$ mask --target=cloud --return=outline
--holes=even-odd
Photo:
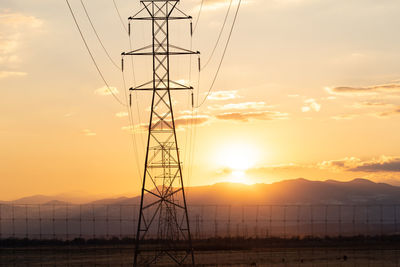
[[[319,168],[324,169],[329,169],[335,171],[343,170],[357,167],[360,163],[361,165],[361,159],[354,157],[347,157],[342,159],[336,160],[330,160],[324,161],[318,164],[317,164]]]
[[[400,115],[400,106],[392,110],[388,111],[375,114],[376,115],[378,116],[376,117],[388,117],[394,115]]]
[[[250,120],[270,120],[285,119],[289,116],[288,115],[287,113],[283,113],[276,111],[253,111],[249,112],[231,112],[223,113],[215,115],[216,118],[222,120],[232,120],[236,121],[247,122]]]
[[[185,115],[175,118],[175,125],[176,129],[182,129],[186,127],[188,127],[192,125],[204,125],[212,118],[207,115],[201,115],[193,116],[189,115]],[[146,132],[148,129],[148,124],[146,123],[136,125],[132,126],[124,126],[120,128],[124,131]],[[158,125],[159,128],[163,127],[163,129],[167,129],[168,125],[172,126],[171,121],[172,120],[168,120]]]
[[[24,27],[37,28],[41,27],[43,23],[41,20],[33,16],[30,16],[19,13],[12,13],[6,10],[2,10],[1,12],[0,10],[0,25],[9,27],[14,28]]]
[[[122,111],[123,112],[119,112],[115,114],[115,116],[120,118],[123,117],[127,117],[128,116],[128,112]]]
[[[211,118],[207,115],[201,115],[193,116],[189,115],[185,115],[175,119],[175,126],[178,128],[182,127],[186,127],[193,124],[194,125],[203,125],[209,121],[210,119]]]
[[[374,159],[364,161],[358,158],[354,157],[347,157],[343,159],[337,160],[324,161],[317,165],[322,169],[328,169],[336,171],[362,172],[400,172],[400,157],[396,156],[397,157],[389,156],[381,156],[381,157]]]
[[[358,108],[366,108],[383,107],[390,106],[391,104],[383,102],[375,102],[365,101],[363,102],[359,102],[354,104],[353,107]]]
[[[20,72],[4,71],[0,71],[0,79],[16,76],[23,76],[28,75],[24,72]]]
[[[387,157],[383,156],[378,159],[365,162],[361,163],[360,165],[353,168],[349,169],[349,171],[358,172],[400,172],[400,157]]]
[[[315,99],[308,99],[304,101],[304,106],[301,108],[302,112],[308,112],[312,110],[316,112],[319,112],[321,108],[321,104],[317,103]]]
[[[97,95],[106,96],[112,95],[112,93],[114,94],[118,94],[119,92],[117,88],[115,87],[110,87],[108,88],[107,86],[103,86],[103,87],[97,89],[93,92]]]
[[[335,120],[351,120],[359,116],[360,115],[354,114],[343,114],[339,115],[333,116],[331,118]]]
[[[239,92],[235,90],[231,90],[233,91],[217,91],[210,93],[210,94],[207,98],[207,99],[214,100],[227,100],[239,98],[241,97],[237,94]]]
[[[250,120],[265,120],[286,119],[289,114],[270,110],[268,109],[274,106],[269,106],[264,102],[243,102],[241,103],[231,103],[223,105],[213,105],[208,107],[209,110],[214,111],[222,111],[222,113],[218,113],[214,114],[215,118],[222,120],[230,120],[246,122]]]
[[[222,105],[214,105],[207,107],[211,110],[247,110],[245,109],[252,110],[256,110],[268,108],[270,108],[273,106],[269,106],[264,102],[243,102],[241,103],[233,103]]]
[[[91,131],[92,130],[87,129],[84,129],[83,131],[82,129],[82,133],[86,136],[90,137],[91,136],[96,136],[97,134],[96,133]]]
[[[375,94],[380,92],[384,92],[395,93],[400,92],[400,84],[384,84],[382,85],[377,85],[365,87],[337,87],[331,88],[327,87],[326,89],[329,93],[334,94],[350,95],[371,94]]]
[[[43,25],[43,21],[35,17],[26,15],[19,13],[13,13],[7,10],[0,10],[0,63],[7,64],[15,62],[19,59],[17,54],[17,50],[26,37],[33,33]]]

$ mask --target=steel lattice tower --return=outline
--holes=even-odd
[[[134,266],[147,266],[160,264],[164,265],[194,265],[194,259],[186,200],[183,181],[181,164],[176,134],[174,116],[171,98],[171,91],[178,90],[193,90],[193,87],[183,85],[170,80],[170,56],[200,54],[195,52],[172,45],[169,39],[169,20],[193,19],[180,11],[177,6],[180,0],[141,0],[142,9],[137,14],[129,18],[129,20],[142,20],[151,22],[152,32],[152,44],[126,53],[122,53],[122,56],[152,56],[153,66],[153,80],[129,90],[146,91],[152,91],[152,97],[144,174],[142,184],[141,198],[134,259]]]

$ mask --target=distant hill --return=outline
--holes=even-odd
[[[248,185],[233,183],[219,183],[212,185],[186,188],[187,201],[189,205],[244,205],[267,204],[294,204],[298,205],[319,204],[341,204],[345,205],[376,204],[400,204],[400,187],[382,183],[375,183],[366,179],[356,179],[346,182],[341,182],[333,180],[319,181],[312,181],[301,178],[297,179],[287,180],[270,184],[260,184]],[[43,204],[55,201],[64,202],[69,202],[67,197],[37,195],[19,199],[11,202],[18,204]],[[124,197],[101,199],[89,202],[91,204],[111,204],[115,205],[126,204],[139,204],[141,198],[138,196],[130,198]],[[2,203],[12,203],[3,201]]]
[[[268,184],[247,185],[231,183],[220,183],[212,185],[186,188],[189,217],[196,237],[231,236],[257,236],[261,233],[276,236],[303,235],[335,236],[339,234],[350,235],[399,234],[398,216],[400,209],[400,187],[382,183],[376,183],[363,179],[342,182],[330,180],[324,181],[311,181],[301,178]],[[45,238],[82,236],[92,238],[94,233],[98,236],[131,236],[135,234],[140,197],[121,197],[100,199],[81,205],[68,204],[61,198],[38,195],[0,204],[2,235],[23,237],[40,235]],[[151,221],[157,204],[145,210],[146,221]],[[156,234],[156,224],[152,224],[152,235]],[[18,205],[21,204],[44,204],[40,206],[35,205]],[[151,194],[147,194],[145,199],[152,198]],[[176,199],[181,203],[182,199]]]
[[[187,201],[189,205],[244,205],[267,204],[274,204],[278,205],[287,204],[305,205],[312,204],[340,204],[344,205],[385,204],[395,204],[400,203],[400,187],[382,183],[377,183],[364,179],[356,179],[346,182],[341,182],[332,180],[322,181],[311,181],[302,178],[278,182],[271,184],[260,184],[248,185],[233,183],[219,183],[207,186],[191,187],[186,189]],[[100,201],[104,204],[138,204],[141,197],[132,197],[134,198],[110,199],[106,201]]]

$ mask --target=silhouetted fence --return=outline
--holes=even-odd
[[[376,236],[399,235],[400,205],[264,205],[242,206],[216,205],[191,205],[189,209],[189,216],[192,235],[193,239],[226,238],[258,238],[327,237]],[[87,239],[134,238],[136,233],[137,216],[139,207],[134,205],[91,204],[87,205],[51,204],[34,205],[28,204],[0,204],[0,239],[15,238],[72,240],[78,238]],[[149,233],[148,238],[155,238],[155,233]]]

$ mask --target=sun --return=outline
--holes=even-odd
[[[220,167],[231,170],[230,173],[227,177],[227,181],[237,183],[252,184],[251,180],[247,177],[245,171],[255,166],[259,160],[259,154],[258,149],[254,146],[249,144],[243,143],[233,143],[220,148],[217,154],[217,158],[216,163]]]
[[[254,147],[250,145],[246,144],[230,144],[220,149],[217,161],[218,164],[233,170],[239,170],[243,171],[248,169],[252,167],[257,163],[258,159],[258,150]]]

